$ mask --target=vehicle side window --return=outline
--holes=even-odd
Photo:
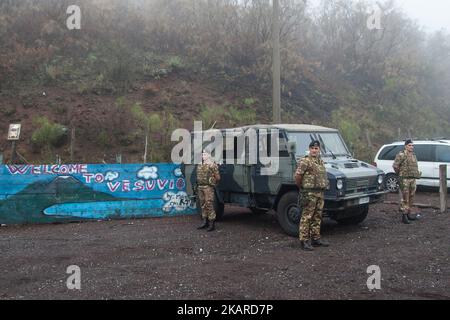
[[[448,146],[437,146],[437,153],[436,151],[437,162],[450,162],[450,147]]]
[[[435,160],[435,147],[437,146],[431,145],[415,145],[415,153],[418,161],[425,162],[434,162]]]
[[[379,160],[388,160],[393,161],[399,152],[401,152],[404,148],[404,146],[400,145],[396,146],[389,146],[384,148],[381,152],[379,158]]]

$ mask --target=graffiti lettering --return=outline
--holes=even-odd
[[[128,192],[132,191],[130,189],[130,181],[128,180],[124,180],[122,183],[122,191],[124,192]]]
[[[136,191],[136,192],[143,191],[153,191],[156,187],[160,190],[164,190],[166,189],[171,190],[175,189],[175,180],[171,180],[163,179],[164,180],[157,179],[159,180],[145,181],[139,180],[133,183],[128,180],[119,181],[115,182],[108,182],[107,185],[108,189],[112,192],[115,192],[119,190],[123,192],[127,192]],[[86,179],[86,183],[92,182],[93,175],[85,175]],[[177,181],[177,187],[185,184]]]
[[[60,174],[64,175],[69,174],[80,174],[87,173],[88,171],[87,165],[78,164],[78,165],[27,165],[15,166],[17,165],[7,165],[6,167],[10,174],[17,175],[24,175],[30,173],[36,175],[56,175]]]

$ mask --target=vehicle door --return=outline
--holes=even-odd
[[[244,131],[224,131],[224,144],[223,163],[220,167],[221,180],[219,186],[219,190],[229,193],[246,193],[251,191],[248,183],[249,170],[245,162],[245,136]]]
[[[262,130],[257,130],[257,147],[257,164],[251,166],[251,189],[253,194],[275,194],[285,177],[283,176],[286,174],[285,170],[280,170],[284,163],[280,163],[280,144],[285,145],[287,140],[280,130],[278,132],[279,136],[271,136],[276,133],[266,129]],[[263,156],[270,157],[272,160],[277,162],[278,169],[276,173],[272,175],[263,175],[263,169],[270,167],[261,162]],[[278,139],[278,146],[275,154],[272,154],[271,149],[272,149],[273,139],[280,138],[282,135],[283,139]],[[292,171],[292,165],[286,170]],[[276,163],[271,163],[273,167]],[[291,172],[287,173],[291,176]]]

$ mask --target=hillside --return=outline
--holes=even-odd
[[[19,2],[3,1],[0,5],[0,134],[6,136],[9,123],[20,122],[23,130],[18,152],[30,163],[54,162],[57,154],[65,162],[114,162],[116,154],[122,154],[124,162],[142,162],[145,136],[150,138],[148,161],[169,161],[170,132],[177,127],[192,128],[194,120],[203,120],[208,127],[217,121],[216,128],[271,121],[271,7],[263,1],[248,1],[238,4],[231,0],[111,1],[75,1],[82,11],[81,30],[68,30],[66,26],[66,9],[74,1],[42,1],[24,0]],[[369,161],[379,145],[400,138],[450,136],[450,36],[444,33],[426,34],[391,1],[384,2],[383,30],[368,30],[366,22],[369,3],[362,1],[326,0],[314,9],[304,1],[282,1],[282,87],[283,123],[309,123],[338,127],[357,156]],[[0,146],[7,162],[10,158],[10,143],[1,139]],[[75,135],[71,156],[71,136],[73,131]]]

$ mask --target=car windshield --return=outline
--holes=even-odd
[[[309,152],[309,144],[313,141],[317,140],[320,141],[322,154],[328,156],[349,156],[349,151],[346,146],[341,137],[337,132],[323,133],[311,133],[291,132],[287,134],[290,141],[296,142],[297,150],[297,157],[301,157],[307,155]]]

